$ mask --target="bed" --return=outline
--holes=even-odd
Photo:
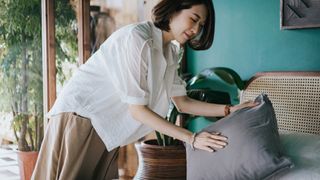
[[[245,89],[241,94],[240,98],[240,102],[243,102],[247,100],[252,100],[260,94],[263,93],[267,94],[273,105],[277,119],[279,132],[284,154],[291,159],[295,166],[289,170],[282,172],[271,178],[272,179],[289,180],[295,179],[293,180],[316,180],[320,179],[320,72],[263,72],[257,74],[249,80]]]

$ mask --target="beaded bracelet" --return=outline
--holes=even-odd
[[[224,109],[224,112],[225,116],[229,115],[230,113],[230,109],[231,105],[226,105]]]

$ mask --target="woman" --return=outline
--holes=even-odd
[[[153,130],[156,130],[190,144],[195,148],[212,152],[217,148],[224,148],[227,144],[227,138],[217,133],[201,133],[196,136],[187,130],[169,123],[164,119],[171,98],[181,112],[207,116],[223,116],[240,108],[254,106],[253,101],[231,107],[226,105],[210,104],[191,99],[186,96],[185,84],[177,75],[177,68],[178,50],[170,41],[175,40],[182,44],[189,43],[190,47],[197,50],[209,49],[213,41],[214,27],[214,10],[211,0],[162,0],[154,9],[154,22],[144,22],[123,27],[114,33],[104,42],[100,48],[79,70],[66,85],[49,113],[50,120],[33,177],[35,179],[108,179],[117,178],[117,157],[118,147],[131,143],[146,135]]]

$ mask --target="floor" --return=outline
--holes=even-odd
[[[20,180],[19,169],[18,167],[17,156],[16,152],[13,150],[14,148],[10,146],[1,146],[0,149],[0,179],[3,180]]]
[[[0,146],[0,179],[3,180],[20,180],[19,169],[17,159],[17,155],[15,151],[14,152],[15,147],[11,146]],[[128,180],[133,179],[135,173],[137,169],[138,162],[137,161],[137,156],[133,144],[128,145],[128,146],[121,148],[119,156],[119,173],[120,177],[119,180]]]

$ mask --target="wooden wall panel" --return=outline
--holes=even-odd
[[[78,0],[78,14],[77,12],[78,18],[78,41],[79,61],[79,65],[84,64],[90,56],[91,55],[90,38],[90,0]]]
[[[55,26],[54,15],[55,17],[54,10],[54,0],[42,0],[42,48],[43,70],[43,97],[44,113],[45,115],[53,105],[56,98],[56,64],[55,53],[56,55],[55,46]],[[46,126],[46,118],[44,118]]]

